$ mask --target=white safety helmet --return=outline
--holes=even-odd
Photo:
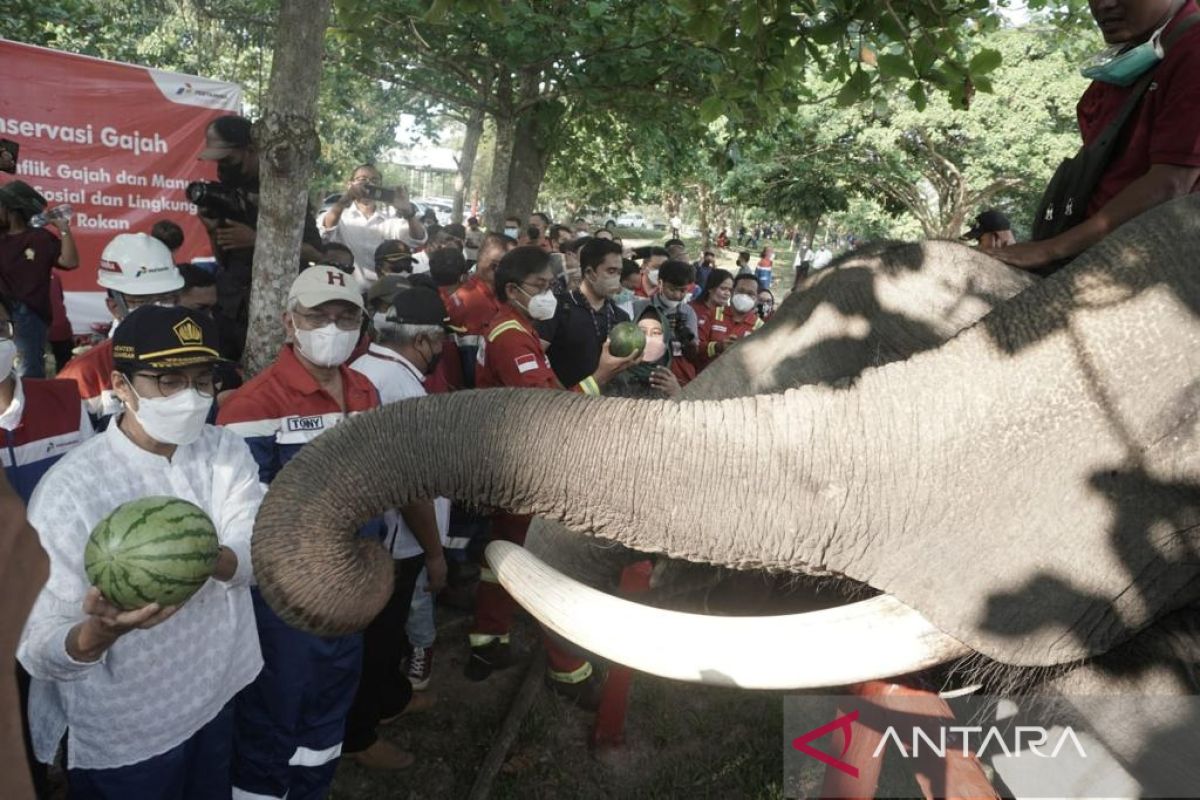
[[[159,240],[144,233],[124,233],[116,236],[107,244],[102,252],[98,274],[98,283],[102,288],[110,289],[125,295],[140,296],[159,295],[183,290],[184,280],[174,263],[171,251]]]

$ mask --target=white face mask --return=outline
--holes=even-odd
[[[679,305],[681,301],[679,300],[674,300],[663,297],[660,296],[662,304],[669,310],[675,310]]]
[[[599,296],[604,297],[612,297],[620,293],[623,287],[620,283],[620,275],[604,275],[588,281]]]
[[[527,311],[532,319],[541,321],[548,320],[554,317],[557,307],[557,301],[553,293],[549,289],[536,295],[531,295],[522,288],[528,298]]]
[[[320,328],[305,331],[296,325],[295,332],[296,343],[304,357],[314,364],[328,368],[339,366],[347,360],[355,348],[360,335],[358,330],[341,330],[332,322]]]
[[[733,296],[731,304],[736,312],[743,314],[753,309],[756,304],[756,298],[743,294],[738,294]]]
[[[14,340],[8,339],[0,342],[0,381],[4,381],[12,374],[16,356],[18,351]]]
[[[146,398],[137,394],[131,384],[127,384],[139,401],[136,411],[131,411],[147,435],[154,440],[165,444],[186,445],[195,442],[201,434],[211,408],[213,399],[202,395],[194,389],[189,388],[167,397]]]
[[[666,344],[662,335],[653,336],[647,335],[646,342],[641,361],[647,363],[651,363],[659,361],[666,353]]]
[[[659,269],[650,269],[647,274],[648,281],[651,286],[657,286],[659,281]]]
[[[518,238],[519,232],[517,228],[506,227],[504,230],[504,234],[509,237],[514,239]]]

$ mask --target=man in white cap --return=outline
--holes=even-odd
[[[80,395],[97,430],[102,429],[109,418],[121,408],[120,400],[113,391],[111,376],[114,369],[111,334],[133,309],[146,305],[176,306],[185,283],[167,246],[157,239],[144,233],[124,233],[116,236],[106,245],[101,255],[97,283],[107,291],[106,304],[114,320],[109,339],[69,362],[56,377],[76,382]]]
[[[240,694],[237,709],[233,798],[323,797],[327,792],[343,749],[349,713],[361,673],[362,634],[339,637],[319,637],[287,626],[254,589],[253,600],[265,665],[262,675]],[[336,267],[316,265],[305,270],[293,282],[282,318],[287,340],[275,362],[235,392],[219,411],[218,421],[243,437],[259,466],[259,480],[268,485],[281,468],[307,443],[349,417],[379,406],[378,394],[368,378],[349,369],[347,364],[359,340],[365,306],[353,277]],[[375,742],[373,756],[393,755],[403,762],[394,745],[382,739]],[[382,520],[371,522],[382,534]]]

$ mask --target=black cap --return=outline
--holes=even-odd
[[[221,361],[218,350],[218,335],[216,323],[207,316],[187,308],[146,305],[137,308],[121,321],[113,335],[113,358],[116,365],[160,369],[173,369]]]
[[[375,264],[387,263],[391,265],[399,265],[406,261],[411,262],[413,257],[410,249],[404,242],[397,240],[386,240],[377,246],[374,254]]]
[[[1011,224],[1007,216],[995,209],[989,209],[977,216],[973,226],[962,238],[978,240],[983,234],[1011,230]]]
[[[250,120],[236,115],[228,115],[216,118],[206,129],[206,146],[197,158],[201,160],[220,160],[232,150],[245,148],[252,144],[252,124]]]
[[[448,319],[448,315],[440,294],[435,289],[425,285],[420,284],[399,288],[396,292],[391,309],[387,316],[388,321],[405,324],[446,326]]]

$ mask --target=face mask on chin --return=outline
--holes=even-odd
[[[202,395],[191,387],[168,397],[145,398],[141,396],[127,383],[128,388],[138,400],[137,409],[130,411],[146,434],[152,439],[163,444],[184,445],[193,443],[200,437],[212,406],[212,398]]]
[[[661,301],[666,309],[674,311],[680,304],[682,301],[669,299],[665,297],[661,297]]]
[[[1091,59],[1090,63],[1080,70],[1085,78],[1122,87],[1131,86],[1143,75],[1158,64],[1165,55],[1160,39],[1163,29],[1160,28],[1153,33],[1148,41],[1133,47],[1123,44],[1116,45],[1105,50]]]
[[[651,286],[657,286],[659,281],[659,269],[652,269],[648,271],[647,276],[648,281]]]
[[[346,361],[354,350],[359,338],[359,330],[341,330],[332,322],[320,328],[308,330],[296,326],[294,335],[297,346],[304,357],[315,365],[327,368],[337,367]]]
[[[12,374],[17,353],[17,349],[15,341],[11,339],[0,341],[0,382],[5,381]]]

